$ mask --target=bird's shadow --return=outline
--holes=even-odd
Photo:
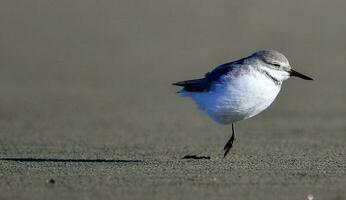
[[[191,155],[187,155],[181,158],[184,159],[189,159],[198,160],[205,159],[209,160],[212,158],[209,156],[203,156]]]
[[[121,159],[69,159],[49,158],[43,158],[23,157],[24,158],[16,157],[11,157],[1,158],[0,156],[0,161],[9,161],[18,162],[37,163],[140,163],[144,162],[141,160]]]

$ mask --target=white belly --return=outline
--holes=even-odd
[[[259,73],[254,73],[250,75],[241,75],[237,77],[227,76],[224,77],[223,82],[216,84],[208,92],[196,93],[184,93],[183,96],[189,96],[193,99],[200,109],[204,110],[213,120],[222,124],[226,124],[231,123],[252,117],[258,114],[267,108],[275,99],[281,88],[281,84],[277,85],[270,79],[264,75]]]

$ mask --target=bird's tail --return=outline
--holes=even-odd
[[[200,79],[197,79],[182,81],[171,84],[174,85],[183,87],[183,90],[190,92],[200,92],[204,90],[206,82],[204,78]]]

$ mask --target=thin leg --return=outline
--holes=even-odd
[[[224,158],[225,158],[231,148],[232,148],[235,137],[235,134],[234,125],[232,122],[232,134],[230,138],[224,147],[225,152],[224,153]]]

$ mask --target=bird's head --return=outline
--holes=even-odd
[[[250,56],[256,59],[261,63],[259,68],[265,73],[272,78],[276,80],[281,82],[288,79],[290,77],[294,76],[307,80],[313,80],[313,79],[294,70],[292,68],[289,63],[289,62],[285,56],[279,52],[272,50],[263,50],[256,52]]]

